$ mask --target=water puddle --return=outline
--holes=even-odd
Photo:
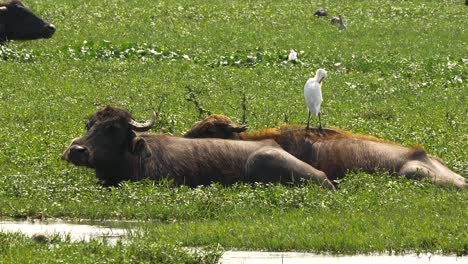
[[[225,251],[219,262],[221,264],[300,264],[304,263],[325,264],[366,264],[371,263],[388,264],[399,263],[422,264],[435,264],[468,263],[468,257],[445,256],[428,254],[412,254],[400,256],[372,255],[340,256],[319,255],[310,253],[284,252],[266,252],[244,251]],[[72,241],[89,241],[93,239],[105,239],[113,244],[125,236],[139,224],[135,222],[116,221],[106,222],[88,222],[84,221],[76,222],[72,222],[61,220],[32,221],[28,220],[18,221],[0,218],[0,232],[21,232],[33,238],[39,234],[44,234],[50,236],[57,234],[63,237],[69,236]]]
[[[70,237],[71,241],[89,241],[92,239],[98,239],[103,238],[107,239],[111,242],[115,242],[122,237],[126,235],[129,229],[113,227],[111,223],[101,222],[98,224],[93,224],[93,222],[87,223],[81,223],[69,222],[61,220],[31,221],[22,221],[0,220],[0,232],[8,233],[9,232],[20,232],[32,237],[36,234],[50,235],[57,234],[63,237],[68,236]]]
[[[305,263],[324,264],[391,264],[398,263],[421,264],[425,263],[430,264],[446,264],[455,263],[457,264],[468,263],[468,257],[444,256],[427,254],[395,256],[375,255],[338,256],[334,256],[320,255],[308,253],[282,252],[258,252],[236,251],[227,251],[222,256],[219,262],[221,264],[301,264]]]

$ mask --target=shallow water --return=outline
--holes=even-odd
[[[223,255],[219,262],[223,264],[301,264],[305,263],[324,264],[391,264],[398,263],[421,264],[425,263],[432,264],[449,264],[453,263],[460,264],[468,264],[468,257],[445,256],[426,254],[413,254],[401,256],[369,255],[343,256],[336,256],[320,255],[308,253],[284,252],[261,252],[239,251],[226,251]]]
[[[406,263],[415,264],[449,264],[453,263],[460,264],[468,264],[468,257],[444,256],[428,254],[412,254],[401,256],[371,255],[341,256],[318,255],[309,253],[287,252],[267,252],[245,251],[226,251],[222,256],[219,263],[226,264],[300,264],[304,263],[325,264],[372,264],[376,263],[381,264]],[[138,226],[138,223],[121,221],[103,222],[88,222],[84,221],[76,222],[71,222],[62,220],[30,221],[26,220],[22,221],[17,221],[9,219],[0,219],[0,232],[21,232],[31,237],[35,234],[40,233],[44,233],[49,235],[58,234],[63,237],[69,236],[72,241],[89,241],[92,239],[107,239],[109,242],[114,243],[123,237],[129,232]]]
[[[112,227],[111,224],[104,222],[100,222],[99,224],[85,223],[77,223],[60,220],[34,221],[26,221],[0,220],[0,232],[8,233],[9,232],[21,232],[31,237],[33,234],[40,233],[44,233],[49,235],[58,234],[63,237],[70,236],[71,241],[88,241],[92,239],[106,238],[111,241],[115,241],[124,236],[129,229]]]

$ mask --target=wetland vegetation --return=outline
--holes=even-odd
[[[0,234],[0,263],[213,263],[227,249],[283,251],[299,251],[338,254],[425,252],[468,255],[468,192],[437,187],[428,182],[403,179],[384,174],[369,175],[361,172],[350,172],[334,193],[313,185],[297,187],[273,185],[223,187],[217,184],[200,188],[173,187],[167,182],[124,183],[120,188],[107,189],[97,185],[93,170],[74,167],[59,159],[72,138],[83,134],[86,119],[99,107],[109,104],[126,108],[139,120],[146,120],[154,110],[160,112],[153,132],[184,134],[197,119],[211,113],[224,114],[249,125],[251,130],[277,126],[286,123],[305,125],[307,114],[303,94],[304,83],[319,67],[328,70],[328,78],[323,85],[322,124],[371,135],[408,146],[420,144],[430,153],[441,158],[456,172],[468,177],[468,47],[467,8],[462,1],[449,0],[431,1],[228,1],[126,1],[120,0],[86,1],[24,0],[34,12],[56,26],[57,30],[52,39],[24,42],[12,42],[0,47],[0,217],[43,219],[52,218],[106,220],[137,220],[140,226],[124,241],[114,245],[101,241],[77,242],[54,236],[49,244],[36,243],[24,234]],[[348,28],[342,31],[330,23],[330,18],[341,13]],[[312,15],[320,7],[327,8],[330,16],[317,18]],[[291,48],[297,51],[298,61],[286,61]]]

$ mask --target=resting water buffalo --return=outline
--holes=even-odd
[[[6,3],[0,3],[0,44],[2,44],[8,40],[30,40],[42,38],[50,38],[54,34],[56,29],[55,26],[44,21],[40,18],[33,14],[31,10],[24,6],[22,2],[18,0],[14,0]]]
[[[267,129],[251,133],[245,132],[246,126],[237,126],[230,118],[220,115],[211,115],[194,125],[184,136],[190,138],[213,138],[238,139],[254,141],[258,140],[273,139],[285,150],[297,158],[324,172],[331,181],[344,177],[349,170],[360,169],[371,174],[378,170],[384,170],[390,173],[396,172],[409,178],[429,178],[436,184],[446,186],[455,186],[459,188],[468,188],[468,180],[462,176],[452,171],[438,158],[427,154],[423,148],[418,146],[410,148],[378,139],[370,136],[358,135],[337,129],[314,129],[307,131],[302,128],[285,127],[278,129]]]
[[[133,119],[130,113],[122,109],[108,106],[96,112],[89,120],[86,126],[87,132],[85,136],[75,139],[64,153],[61,158],[78,166],[87,166],[95,169],[96,175],[105,186],[114,186],[125,180],[137,181],[146,178],[157,180],[163,178],[172,178],[175,184],[185,184],[191,186],[206,185],[217,182],[227,185],[237,182],[264,182],[299,183],[305,180],[311,180],[329,189],[334,189],[333,184],[329,181],[324,173],[297,159],[279,147],[277,143],[272,140],[254,142],[238,141],[219,139],[191,139],[160,134],[148,133],[138,133],[148,130],[154,123],[155,117],[144,124],[138,123]]]

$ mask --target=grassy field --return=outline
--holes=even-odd
[[[152,182],[126,183],[120,188],[109,191],[97,185],[93,170],[74,167],[60,160],[60,156],[72,138],[83,134],[86,119],[100,107],[109,104],[127,108],[139,120],[146,120],[155,109],[161,111],[154,130],[183,135],[197,119],[211,113],[221,113],[248,124],[251,130],[288,123],[305,125],[307,114],[303,96],[303,84],[320,66],[330,73],[323,86],[322,123],[355,132],[369,134],[406,145],[422,144],[428,152],[445,160],[450,168],[468,177],[468,30],[466,23],[468,7],[461,0],[417,1],[223,1],[219,0],[189,1],[80,1],[24,0],[26,4],[44,19],[58,26],[53,39],[25,42],[12,42],[0,48],[0,217],[88,219],[129,219],[145,221],[128,243],[120,243],[114,247],[103,242],[75,243],[55,237],[56,247],[34,243],[22,234],[0,234],[0,262],[65,262],[69,263],[140,262],[187,263],[214,262],[224,249],[292,250],[350,254],[376,252],[428,252],[468,254],[468,192],[443,189],[429,183],[354,172],[342,182],[340,190],[332,193],[316,186],[288,187],[273,185],[252,187],[240,185],[227,188],[216,185],[204,188],[168,188],[166,183],[156,184]],[[326,18],[315,18],[313,14],[318,7],[326,7],[331,15],[343,15],[347,30],[341,31]],[[298,51],[299,63],[286,62],[290,49]],[[187,252],[185,247],[199,247],[203,252]]]

